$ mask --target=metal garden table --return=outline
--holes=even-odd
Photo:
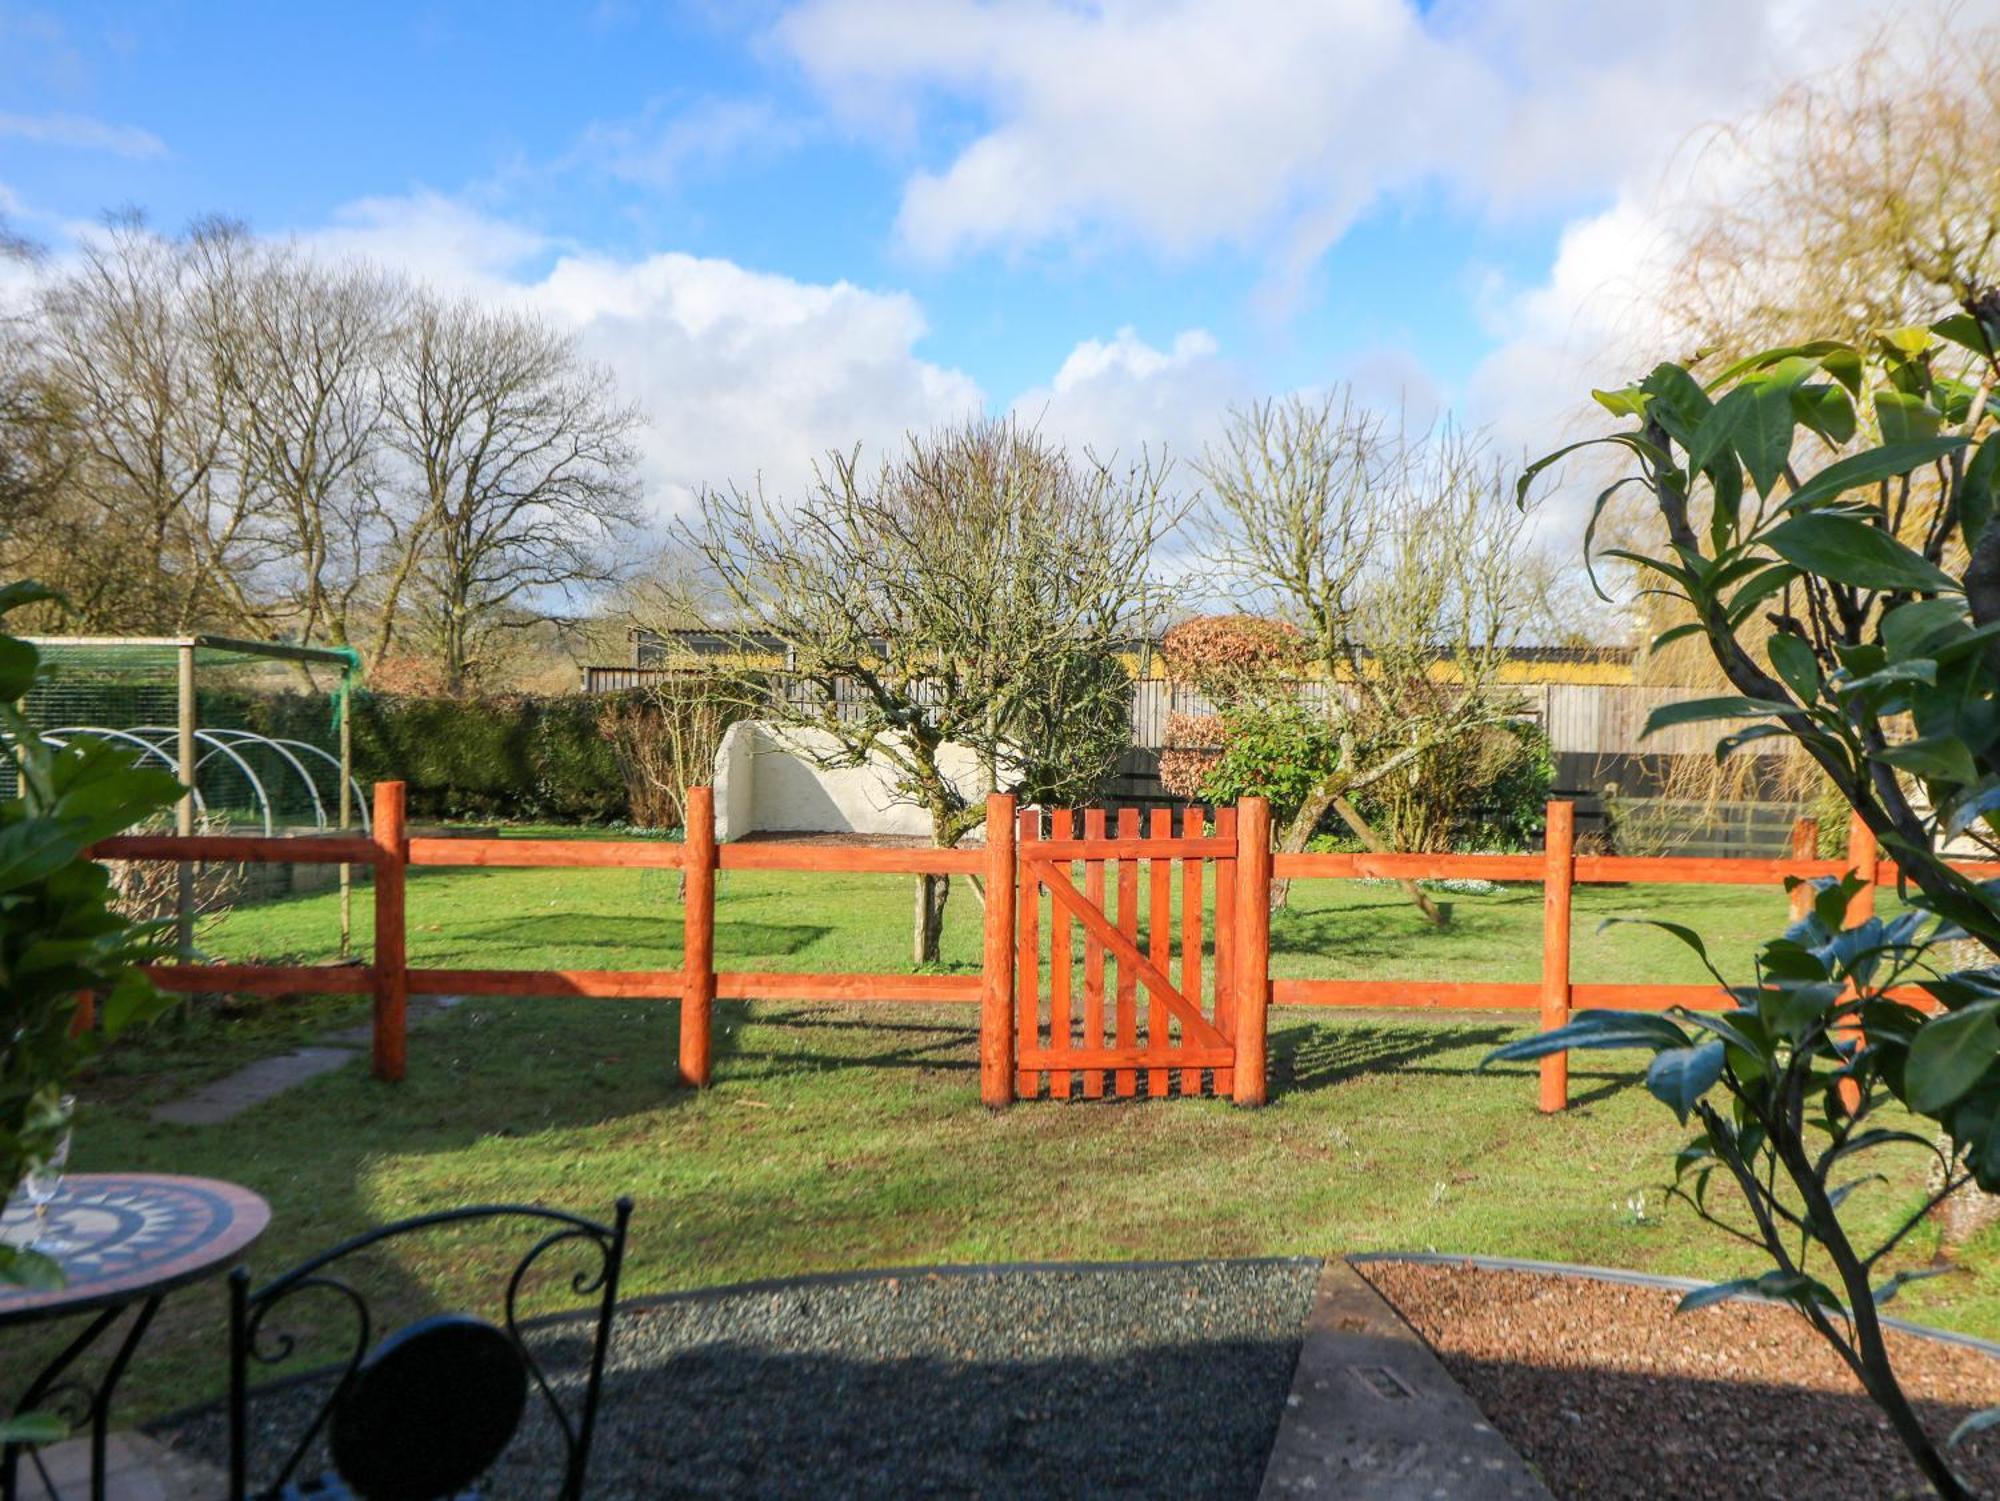
[[[50,1292],[0,1284],[0,1352],[12,1334],[32,1324],[83,1314],[94,1316],[22,1392],[15,1411],[51,1408],[90,1428],[90,1497],[102,1501],[105,1485],[105,1448],[111,1402],[121,1378],[165,1294],[226,1270],[259,1238],[269,1221],[269,1206],[249,1189],[218,1180],[158,1174],[69,1174],[49,1209],[47,1231],[76,1248],[55,1256],[66,1272],[66,1285]],[[65,1373],[129,1311],[133,1314],[96,1383]],[[24,1452],[40,1472],[40,1462],[26,1445],[8,1445],[0,1453],[0,1501],[17,1501],[17,1473]],[[0,1239],[22,1242],[32,1232],[33,1210],[18,1204],[0,1214]]]

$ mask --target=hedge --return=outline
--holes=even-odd
[[[409,814],[416,819],[506,819],[566,822],[610,822],[627,817],[627,794],[613,750],[597,729],[603,696],[512,696],[460,699],[357,693],[354,702],[354,772],[364,788],[376,780],[401,779],[407,784]],[[229,725],[335,748],[327,698],[300,694],[260,695],[204,692],[198,709],[205,725]]]

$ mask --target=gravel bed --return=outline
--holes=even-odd
[[[1872,1501],[1931,1494],[1850,1372],[1797,1315],[1784,1308],[1732,1301],[1675,1318],[1676,1292],[1567,1276],[1383,1261],[1357,1267],[1431,1346],[1500,1432],[1539,1469],[1556,1497],[1598,1500],[1675,1496]],[[1968,1412],[2000,1403],[2000,1362],[1974,1349],[1891,1332],[1889,1337],[1900,1378],[1929,1428],[1941,1438]],[[1954,1456],[1962,1474],[1984,1494],[2000,1495],[2000,1433],[1970,1439]]]
[[[1255,1496],[1283,1408],[1319,1265],[1303,1259],[893,1275],[749,1289],[668,1300],[621,1310],[607,1370],[588,1490],[592,1498],[976,1496]],[[531,1419],[494,1477],[495,1498],[551,1495],[561,1452],[551,1424]],[[276,1392],[254,1403],[253,1421],[267,1455],[325,1387]],[[181,1452],[219,1459],[224,1432],[220,1413],[210,1410],[154,1432]],[[537,1335],[545,1359],[565,1388],[588,1355],[586,1341],[555,1325]]]

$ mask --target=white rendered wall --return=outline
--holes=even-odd
[[[718,749],[713,784],[717,840],[727,842],[750,831],[754,791],[754,756],[759,727],[751,721],[739,721],[728,728]]]
[[[729,728],[718,754],[715,781],[719,841],[737,840],[752,832],[830,832],[927,837],[932,833],[929,817],[920,807],[896,799],[894,772],[879,756],[862,766],[826,768],[816,765],[811,749],[834,749],[836,742],[822,731],[782,730],[761,722],[743,721]],[[984,784],[977,758],[968,747],[946,746],[940,756],[941,766],[971,802],[983,798]]]

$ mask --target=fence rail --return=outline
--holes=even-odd
[[[1858,818],[1850,824],[1847,859],[1814,859],[1818,831],[1809,819],[1795,827],[1790,860],[1576,855],[1572,803],[1549,803],[1546,848],[1536,855],[1273,854],[1262,800],[1247,799],[1205,835],[1194,819],[1141,836],[1130,816],[1107,834],[1102,816],[1086,818],[1081,839],[1068,809],[1051,814],[1051,838],[1039,837],[1039,813],[1018,815],[1010,797],[989,798],[983,848],[889,849],[782,843],[716,845],[711,788],[689,789],[687,841],[410,838],[401,782],[375,787],[373,827],[368,837],[119,836],[92,847],[98,859],[366,864],[374,870],[375,934],[371,963],[329,967],[208,963],[152,966],[155,982],[175,992],[372,994],[374,1073],[393,1082],[407,1072],[407,996],[449,994],[678,999],[678,1076],[697,1088],[710,1081],[712,1008],[718,998],[979,1005],[981,1097],[995,1107],[1015,1099],[1021,1076],[1075,1060],[1074,1039],[1020,1043],[1017,1008],[1036,1005],[1033,909],[1019,894],[1082,861],[1089,898],[1100,901],[1105,860],[1118,861],[1119,881],[1134,880],[1137,863],[1210,860],[1234,873],[1226,913],[1219,873],[1214,933],[1217,971],[1225,969],[1231,1046],[1191,1050],[1177,1062],[1211,1070],[1240,1103],[1264,1099],[1267,1013],[1270,1007],[1535,1010],[1544,1029],[1561,1026],[1575,1007],[1712,1006],[1721,996],[1714,985],[1572,983],[1571,893],[1578,884],[1777,885],[1789,877],[1837,877],[1854,868],[1870,881],[1850,911],[1857,921],[1872,912],[1876,888],[1898,877]],[[685,875],[682,966],[663,970],[526,970],[411,967],[406,951],[406,878],[409,867],[678,869]],[[1272,879],[1469,879],[1543,886],[1544,916],[1540,978],[1524,982],[1279,978],[1270,974],[1268,915]],[[715,872],[727,869],[980,876],[985,883],[981,971],[970,975],[846,972],[725,971],[714,968]],[[1541,1062],[1540,1105],[1551,1112],[1568,1104],[1567,1058],[1558,1054]],[[1956,868],[1982,878],[2000,876],[2000,862],[1964,862]],[[1140,1063],[1135,1052],[1092,1058],[1106,1068]],[[1810,893],[1791,897],[1795,917]],[[1200,916],[1190,926],[1199,952]]]

